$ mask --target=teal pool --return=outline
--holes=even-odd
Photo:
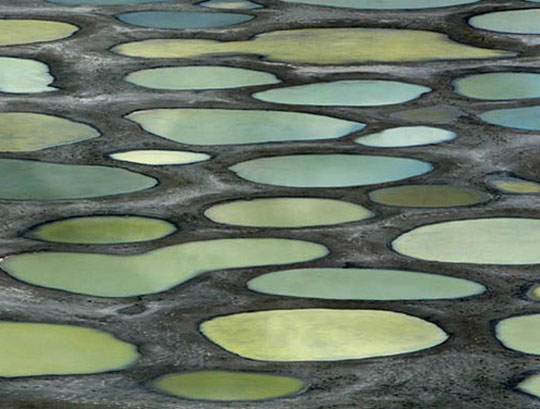
[[[341,187],[370,185],[406,179],[424,174],[432,170],[433,166],[429,163],[414,159],[397,157],[344,154],[304,154],[298,155],[267,157],[251,160],[234,165],[230,169],[240,177],[249,181],[262,184],[278,186],[313,188],[328,187]]]
[[[530,106],[532,107],[510,108],[493,110],[482,113],[479,116],[484,122],[505,127],[526,130],[540,130],[540,106]]]
[[[282,82],[273,74],[264,72],[245,69],[221,66],[186,66],[182,67],[164,67],[149,69],[133,72],[126,76],[125,80],[130,83],[146,88],[166,90],[196,90],[223,89],[274,84]]]
[[[364,124],[321,115],[294,112],[276,111],[221,109],[179,109],[158,109],[142,111],[137,111],[126,116],[126,118],[137,123],[146,131],[159,136],[179,143],[195,145],[229,145],[308,140],[335,139],[363,129]]]
[[[85,165],[76,165],[14,159],[0,159],[0,200],[66,200],[81,199],[130,193],[151,188],[157,184],[157,179],[123,169],[103,166]]]
[[[254,291],[267,294],[293,297],[314,298],[337,300],[411,300],[444,299],[458,298],[481,294],[486,290],[484,286],[471,281],[448,276],[418,272],[387,269],[378,269],[306,268],[308,269],[285,270],[274,272],[257,277],[248,282],[248,288]]]
[[[455,92],[461,95],[475,99],[488,100],[506,100],[521,99],[540,98],[540,74],[536,73],[520,72],[494,72],[496,73],[475,74],[458,79],[453,82]]]
[[[340,81],[318,83],[273,89],[252,94],[254,98],[262,101],[275,103],[299,105],[350,106],[377,106],[403,103],[418,98],[422,95],[431,91],[431,88],[403,82],[379,80],[344,80]]]
[[[513,34],[540,34],[540,9],[523,9],[519,10],[510,10],[493,12],[480,15],[474,17],[469,20],[470,25],[476,28],[497,32]]]
[[[129,24],[142,27],[166,29],[192,29],[215,28],[229,26],[239,24],[253,19],[253,16],[245,14],[218,12],[185,12],[163,11],[138,11],[136,12],[130,12],[118,15],[118,19]]]

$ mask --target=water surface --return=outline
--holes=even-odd
[[[537,374],[530,376],[518,384],[517,388],[522,391],[538,398],[540,398],[540,374]]]
[[[229,168],[242,178],[252,182],[278,186],[318,188],[319,187],[340,187],[370,185],[405,179],[424,174],[432,170],[432,164],[414,159],[385,156],[379,156],[344,154],[303,154],[285,156],[265,157],[242,162]]]
[[[466,45],[455,42],[446,35],[434,32],[414,30],[368,28],[310,28],[302,29],[274,31],[258,35],[251,40],[239,41],[222,41],[198,39],[155,39],[131,42],[115,46],[113,51],[123,55],[147,58],[196,58],[214,55],[228,55],[251,54],[264,56],[270,60],[310,64],[346,64],[380,62],[404,62],[442,60],[477,59],[509,57],[517,54],[508,51],[480,48]]]
[[[302,380],[292,377],[250,372],[240,372],[217,370],[201,370],[203,371],[167,374],[153,381],[152,385],[159,390],[178,397],[195,400],[218,401],[243,401],[273,399],[295,394],[303,390],[306,386]]]
[[[496,327],[496,335],[499,341],[505,346],[510,349],[529,354],[540,355],[540,314],[532,314],[530,315],[517,316],[500,321]]]
[[[0,57],[0,92],[11,93],[36,93],[56,91],[58,89],[49,85],[54,82],[54,77],[50,74],[48,65],[36,60],[6,57]]]
[[[197,12],[153,11],[135,11],[121,14],[117,16],[119,20],[132,25],[151,28],[170,29],[193,29],[214,28],[234,25],[248,21],[253,19],[253,16],[245,14],[218,12]]]
[[[0,159],[0,199],[7,200],[64,200],[89,198],[129,193],[147,189],[156,185],[157,181],[150,177],[123,169],[101,166],[64,164],[14,159]]]
[[[540,219],[501,217],[495,218],[472,219],[439,223],[419,227],[398,237],[392,244],[394,249],[401,254],[418,259],[452,263],[516,265],[536,264],[540,263],[540,254],[538,244],[540,240]]]
[[[455,92],[461,95],[472,98],[484,100],[506,100],[519,99],[540,98],[540,74],[535,73],[517,72],[497,72],[495,73],[490,73],[471,75],[455,80],[453,84]]]
[[[47,148],[69,144],[95,138],[100,135],[98,131],[87,125],[60,117],[49,115],[26,112],[2,112],[0,115],[0,151],[7,152],[16,152],[35,151]]]
[[[466,187],[446,185],[405,185],[380,189],[370,192],[369,196],[371,200],[377,203],[390,206],[407,207],[433,208],[446,207],[469,206],[485,202],[489,200],[489,195],[476,189]]]
[[[300,3],[321,6],[340,7],[360,9],[420,9],[429,8],[448,7],[466,4],[474,3],[480,0],[353,0],[355,1],[347,0],[282,0],[291,3]]]
[[[365,124],[319,115],[293,112],[253,110],[176,108],[178,109],[157,109],[133,112],[125,117],[139,124],[144,130],[167,139],[186,144],[199,145],[217,145],[240,144],[308,140],[332,139],[341,137],[364,128]]]
[[[296,297],[338,300],[409,300],[448,299],[466,297],[482,293],[486,290],[483,285],[467,280],[441,275],[409,271],[385,269],[351,269],[329,268],[310,268],[308,269],[284,270],[262,275],[248,282],[248,288],[254,291],[267,294]]]
[[[540,183],[523,179],[518,177],[504,176],[494,176],[489,178],[488,183],[500,191],[505,193],[518,194],[533,194],[540,193]]]
[[[529,292],[529,296],[533,299],[537,301],[540,301],[540,285],[534,285]]]
[[[527,130],[540,130],[540,106],[533,106],[529,107],[512,108],[491,110],[479,115],[482,120],[488,123],[505,127]]]
[[[384,130],[380,132],[360,137],[355,140],[356,143],[367,146],[387,148],[396,147],[421,146],[425,145],[442,143],[457,138],[454,132],[438,128],[423,126],[411,126],[409,127],[399,127]]]
[[[156,150],[135,150],[131,151],[113,153],[109,155],[112,159],[128,162],[149,165],[182,165],[196,163],[208,160],[212,157],[205,153],[192,152],[188,151]]]
[[[228,351],[249,359],[264,361],[333,361],[381,357],[414,352],[433,347],[442,343],[448,338],[447,334],[436,325],[416,317],[396,312],[375,310],[333,309],[298,309],[296,310],[273,310],[242,313],[215,318],[205,322],[200,327],[203,334],[212,341]]]
[[[431,91],[431,88],[403,82],[380,80],[343,80],[338,81],[318,83],[273,89],[256,93],[252,95],[255,99],[267,102],[287,104],[332,106],[336,105],[345,106],[379,106],[403,103],[418,98],[422,95]]]
[[[80,29],[74,25],[62,22],[54,21],[26,19],[0,19],[0,46],[17,45],[52,41],[62,39],[70,36]]]
[[[24,322],[12,322],[2,321],[0,325],[0,377],[22,377],[29,376],[91,374],[123,369],[135,362],[140,357],[135,346],[119,340],[109,333],[88,328],[66,325],[60,325]]]
[[[207,272],[237,268],[287,264],[311,260],[325,256],[329,251],[322,245],[305,241],[268,238],[270,239],[219,239],[185,243],[157,249],[134,255],[118,255],[91,253],[41,252],[20,254],[8,257],[0,261],[3,270],[19,280],[30,284],[82,294],[106,297],[129,297],[162,292]]]
[[[126,76],[126,81],[144,87],[153,89],[174,90],[195,90],[222,89],[262,85],[275,84],[281,82],[274,74],[246,69],[221,66],[184,66],[182,67],[165,67],[148,69],[134,72]]]
[[[268,227],[287,228],[332,225],[368,219],[373,216],[372,212],[360,205],[337,200],[316,198],[283,198],[254,199],[250,200],[237,200],[212,206],[205,212],[205,216],[214,222],[232,225],[255,227]]]
[[[164,220],[137,216],[89,216],[87,217],[77,217],[51,222],[37,226],[24,235],[27,237],[52,242],[66,243],[95,244],[128,243],[155,240],[168,235],[176,231],[176,226]]]
[[[469,24],[476,28],[497,32],[517,34],[540,34],[540,9],[524,9],[522,10],[510,10],[487,13],[473,17],[469,20]]]

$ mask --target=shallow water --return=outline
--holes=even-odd
[[[308,140],[332,139],[341,137],[364,128],[364,124],[348,121],[326,116],[294,112],[276,111],[220,109],[179,109],[158,109],[134,112],[125,117],[137,123],[146,131],[176,142],[195,145],[217,145],[240,144]]]
[[[486,289],[483,285],[467,280],[447,276],[425,273],[399,270],[377,269],[311,268],[307,269],[285,270],[262,275],[248,282],[248,288],[254,291],[267,294],[296,297],[338,300],[411,300],[446,299],[466,297],[483,293]]]
[[[0,19],[0,46],[27,44],[51,41],[62,39],[70,36],[79,30],[77,26],[63,22],[43,20],[23,19]]]
[[[123,152],[113,153],[108,155],[113,159],[127,162],[150,165],[182,165],[196,163],[209,160],[211,156],[205,153],[192,152],[188,151],[156,150],[135,150]]]
[[[491,110],[479,115],[480,118],[485,122],[495,125],[512,128],[527,130],[540,130],[540,106],[533,106],[529,107],[514,108]]]
[[[540,374],[537,374],[530,376],[518,384],[517,388],[522,391],[538,398],[540,398]]]
[[[3,270],[19,280],[30,284],[82,294],[104,297],[128,297],[161,292],[172,288],[206,272],[237,268],[287,264],[317,259],[328,254],[327,248],[319,244],[305,241],[282,239],[218,239],[185,243],[162,248],[135,255],[114,255],[87,253],[39,252],[10,256],[0,261]]]
[[[209,0],[198,3],[198,5],[205,7],[217,9],[244,10],[263,8],[261,4],[247,0]]]
[[[64,118],[49,115],[26,112],[2,112],[0,115],[0,151],[7,152],[23,152],[34,151],[78,142],[98,137],[100,135],[98,131],[87,125]]]
[[[506,100],[519,99],[540,98],[540,74],[535,73],[517,72],[500,72],[498,73],[489,73],[472,75],[461,78],[453,82],[455,92],[461,95],[472,98],[484,100]]]
[[[56,91],[58,89],[49,85],[54,82],[54,77],[50,74],[48,65],[36,60],[6,57],[0,57],[0,92],[9,93],[36,93]]]
[[[436,325],[416,317],[391,311],[342,309],[300,309],[298,310],[273,310],[242,313],[215,318],[201,324],[201,331],[206,337],[226,350],[245,358],[263,361],[332,361],[381,357],[413,352],[433,347],[442,343],[448,338],[447,334]]]
[[[496,335],[499,341],[505,346],[510,349],[522,352],[527,354],[540,355],[540,314],[534,314],[530,315],[516,316],[500,321],[496,327]]]
[[[205,212],[205,216],[214,222],[240,226],[286,228],[331,225],[364,220],[373,216],[372,212],[360,205],[342,201],[318,198],[273,198],[246,200],[237,200],[212,206]]]
[[[474,3],[480,0],[353,0],[355,1],[347,0],[282,0],[291,3],[301,3],[321,6],[340,7],[363,9],[418,9],[429,8],[448,7],[466,4]]]
[[[62,200],[79,199],[115,195],[134,192],[147,189],[156,185],[157,181],[150,177],[123,169],[102,166],[76,165],[13,159],[0,159],[0,199],[7,200]]]
[[[167,374],[153,381],[152,385],[159,390],[181,398],[212,401],[242,401],[271,399],[283,397],[297,393],[303,390],[306,386],[302,380],[292,377],[250,372],[239,372],[215,370],[206,370],[202,371]]]
[[[67,243],[93,244],[131,243],[159,239],[176,231],[176,226],[164,220],[144,217],[130,216],[89,216],[87,217],[77,217],[55,221],[37,226],[25,234],[26,237],[52,242]]]
[[[118,19],[129,24],[143,27],[167,29],[191,29],[214,28],[235,25],[252,20],[254,17],[250,15],[234,13],[187,12],[165,11],[136,11],[117,15]]]
[[[191,39],[153,39],[121,44],[112,49],[116,53],[129,56],[148,58],[193,58],[213,55],[252,54],[265,56],[268,60],[313,64],[346,64],[376,62],[403,62],[441,60],[497,58],[515,56],[512,52],[474,47],[451,41],[447,35],[433,32],[413,30],[360,28],[313,28],[275,31],[257,35],[252,40],[242,41],[222,41]]]
[[[525,9],[523,10],[508,10],[488,13],[473,17],[469,20],[469,24],[475,28],[504,33],[521,34],[540,34],[540,9]]]
[[[473,219],[438,223],[419,227],[398,237],[392,244],[394,249],[403,255],[419,259],[451,263],[516,265],[535,264],[540,263],[540,254],[538,250],[538,243],[540,239],[540,219],[502,217],[498,218]]]
[[[424,126],[413,126],[409,127],[400,127],[388,129],[380,132],[360,137],[355,140],[356,143],[367,146],[387,148],[396,147],[421,146],[432,144],[436,144],[452,140],[457,137],[454,132],[443,129]]]
[[[489,200],[488,194],[473,188],[447,185],[405,185],[375,190],[369,193],[369,196],[372,201],[389,206],[431,208],[448,207],[465,206],[469,206],[485,202]]]
[[[540,285],[536,285],[532,287],[528,294],[531,298],[537,301],[539,301],[540,299]]]
[[[174,90],[195,90],[222,89],[262,85],[275,84],[281,82],[274,74],[264,72],[245,69],[221,66],[187,66],[183,67],[167,67],[148,69],[134,72],[126,76],[126,81],[144,87],[153,89]]]
[[[424,174],[432,170],[432,165],[426,162],[408,158],[345,154],[304,154],[284,156],[265,157],[242,162],[229,168],[239,176],[251,182],[279,186],[316,188],[321,187],[338,187],[370,185],[405,179]]]
[[[1,321],[0,326],[0,376],[9,378],[14,377],[53,375],[91,374],[123,369],[135,362],[140,357],[135,346],[118,339],[106,332],[96,330],[89,328],[74,326],[19,322],[11,322]]]
[[[271,89],[253,94],[253,98],[267,102],[285,104],[339,106],[377,106],[403,103],[418,98],[422,95],[431,91],[431,88],[404,82],[379,80],[344,80],[338,81],[311,84]]]
[[[503,176],[494,176],[489,179],[489,184],[500,191],[505,193],[520,194],[533,194],[540,193],[540,183],[523,179],[517,177]]]

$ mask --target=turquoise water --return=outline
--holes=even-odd
[[[417,9],[455,6],[465,4],[474,3],[480,0],[357,0],[353,1],[349,0],[282,0],[291,3],[300,3],[323,6],[340,7],[363,9]]]
[[[505,127],[527,130],[540,130],[540,106],[533,106],[529,107],[500,109],[489,111],[479,115],[482,120],[488,123]]]
[[[470,25],[476,28],[505,33],[520,34],[540,34],[540,9],[525,9],[523,10],[511,10],[488,13],[473,17],[469,21]]]
[[[340,187],[369,185],[401,180],[420,175],[431,171],[433,167],[430,163],[408,158],[380,156],[337,154],[305,154],[297,155],[268,157],[251,160],[234,165],[230,169],[244,179],[257,183],[280,186],[317,188],[318,187]]]
[[[0,199],[7,200],[60,200],[89,198],[129,193],[153,187],[157,183],[155,179],[133,172],[118,168],[99,166],[61,164],[26,160],[10,159],[0,159]]]
[[[244,14],[232,13],[188,12],[155,11],[142,11],[138,12],[130,12],[118,15],[118,19],[126,23],[142,27],[168,29],[188,29],[211,28],[221,27],[233,25],[245,22],[254,18],[253,16]]]
[[[467,280],[441,275],[400,270],[378,269],[307,268],[309,269],[285,270],[262,275],[248,282],[248,288],[254,291],[269,294],[297,297],[343,300],[398,300],[447,299],[464,297],[479,294],[485,291],[485,287],[477,283]]]
[[[461,95],[472,98],[486,100],[506,100],[536,98],[540,98],[540,74],[535,73],[517,72],[500,72],[498,73],[490,73],[471,75],[454,81],[453,83],[455,92]]]
[[[137,111],[125,117],[137,123],[146,131],[170,140],[186,144],[199,145],[215,145],[242,144],[304,140],[334,139],[362,129],[366,126],[360,123],[319,115],[293,112],[250,110],[204,109],[158,109],[143,111]]]
[[[239,87],[261,85],[275,84],[281,82],[274,74],[264,72],[245,69],[220,66],[188,66],[184,67],[165,67],[142,70],[131,73],[126,76],[125,80],[136,85],[153,89],[186,90],[223,89]]]
[[[287,104],[312,105],[323,105],[328,106],[332,105],[353,106],[377,106],[403,103],[418,98],[423,94],[431,91],[431,88],[402,82],[378,80],[346,80],[279,88],[252,94],[255,99],[268,102]]]
[[[383,131],[358,138],[355,141],[356,143],[367,146],[387,148],[394,147],[420,146],[445,142],[456,138],[456,133],[443,129],[424,126],[412,126],[410,127],[401,127],[388,129]]]

